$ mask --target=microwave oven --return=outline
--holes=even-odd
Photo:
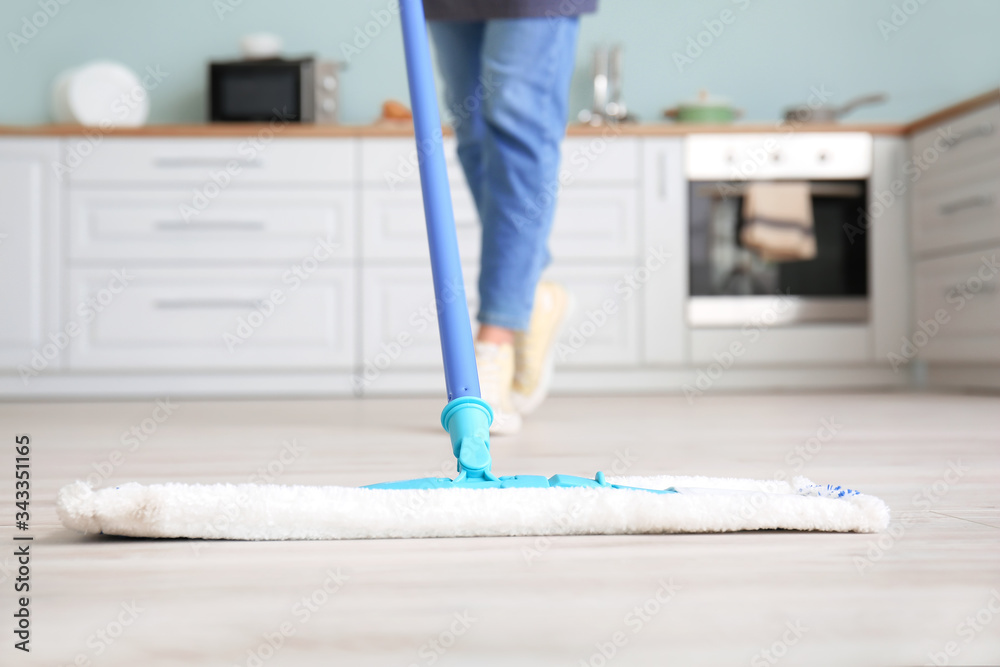
[[[215,122],[258,122],[275,120],[304,123],[336,123],[339,115],[339,68],[336,62],[312,58],[288,59],[269,59],[211,62],[209,68],[209,120]]]

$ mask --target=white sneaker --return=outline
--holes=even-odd
[[[482,397],[490,406],[494,413],[494,417],[489,433],[496,435],[507,435],[520,432],[522,420],[511,400],[511,390],[514,373],[514,350],[512,344],[499,345],[490,343],[476,342],[475,347],[476,360]]]
[[[516,334],[514,347],[516,360],[512,394],[513,404],[521,414],[530,414],[545,400],[551,386],[555,360],[554,350],[560,333],[573,309],[573,297],[563,286],[550,282],[540,282],[537,288],[528,332]]]

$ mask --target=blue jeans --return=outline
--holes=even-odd
[[[540,275],[549,262],[548,241],[555,209],[561,143],[567,122],[569,85],[574,66],[578,21],[576,17],[495,19],[483,22],[433,21],[429,23],[436,49],[438,66],[445,83],[445,99],[457,138],[459,158],[476,205],[482,226],[481,270],[479,280],[479,322],[516,330],[528,329],[535,291]]]

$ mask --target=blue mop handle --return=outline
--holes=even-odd
[[[416,139],[420,177],[428,239],[447,392],[449,401],[462,397],[481,397],[470,321],[468,313],[450,191],[443,149],[441,125],[422,0],[400,0],[400,10],[409,88]]]

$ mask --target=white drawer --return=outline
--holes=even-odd
[[[630,184],[639,181],[639,165],[640,159],[639,140],[635,138],[618,136],[609,133],[609,136],[579,137],[567,137],[562,144],[560,172],[568,175],[568,179],[562,182],[571,189],[574,185],[596,184],[601,185]]]
[[[323,262],[350,259],[355,255],[353,237],[354,195],[352,190],[295,191],[291,190],[266,191],[226,190],[194,215],[191,190],[109,190],[89,189],[71,189],[69,222],[70,256],[76,259],[215,259],[300,260],[311,256]]]
[[[363,272],[362,363],[355,389],[371,388],[383,374],[404,370],[443,369],[436,316],[435,299],[429,262],[422,264],[383,266],[367,265]],[[476,283],[478,278],[476,266],[467,265],[462,268],[466,295],[473,331],[476,327],[475,319],[478,303]]]
[[[637,194],[634,188],[613,187],[591,189],[567,188],[559,196],[550,243],[553,255],[560,260],[571,259],[627,259],[635,256],[638,244]],[[377,259],[427,259],[428,251],[420,191],[401,189],[394,192],[368,190],[363,193],[362,231],[365,257]],[[465,260],[478,262],[481,242],[481,230],[471,193],[463,185],[452,190],[455,220],[461,257]]]
[[[606,137],[567,137],[562,144],[561,170],[568,174],[567,186],[589,183],[610,184],[634,183],[639,179],[639,146],[636,138],[610,136]],[[374,138],[361,140],[362,181],[367,185],[377,185],[392,191],[402,188],[420,188],[417,166],[417,151],[414,139]],[[456,151],[457,143],[455,137],[444,137],[444,147],[449,180],[453,187],[465,183],[464,174]]]
[[[912,214],[912,230],[913,248],[915,252],[926,252],[955,247],[985,244],[1000,240],[1000,159],[995,159],[990,162],[964,169],[955,169],[948,178],[938,180],[933,189],[923,188],[914,192]]]
[[[690,180],[796,179],[827,179],[866,178],[872,173],[873,159],[873,137],[868,133],[835,132],[831,133],[737,134],[695,134],[685,138],[685,173]]]
[[[227,188],[262,184],[351,184],[354,179],[356,141],[352,139],[276,138],[271,140],[253,135],[243,139],[173,138],[104,138],[87,155],[81,157],[79,149],[88,140],[73,138],[64,141],[64,161],[69,171],[71,183],[116,183],[121,182],[192,183],[208,195]]]
[[[693,329],[690,333],[691,362],[706,372],[714,365],[731,364],[735,367],[757,365],[780,366],[811,364],[853,364],[870,363],[872,355],[871,329],[865,325],[823,325],[767,328],[749,323],[746,327],[717,329]],[[713,375],[719,371],[711,368]],[[740,354],[736,357],[733,350]]]
[[[127,286],[112,279],[112,270],[82,269],[70,271],[69,310],[65,317],[81,329],[70,342],[70,368],[93,370],[139,370],[346,369],[352,365],[355,314],[354,269],[319,269],[303,280],[288,269],[203,269],[195,270],[126,268]],[[267,318],[260,314],[261,310],[271,311]]]
[[[419,189],[420,185],[417,161],[417,148],[414,138],[363,138],[361,142],[361,180],[365,185],[380,186],[380,191],[395,191],[401,189]],[[449,179],[453,188],[457,185],[464,184],[464,174],[456,152],[456,141],[454,137],[444,137],[443,142]]]
[[[639,223],[637,211],[638,192],[635,188],[623,187],[601,188],[566,188],[560,193],[551,238],[552,253],[557,261],[579,259],[631,259],[637,254],[639,243]]]
[[[920,349],[920,353],[924,358],[936,360],[979,362],[989,359],[1000,360],[1000,276],[996,273],[997,262],[1000,258],[1000,247],[989,250],[924,261],[915,265],[916,314],[918,319],[910,338]]]
[[[936,179],[947,175],[952,169],[989,160],[1000,153],[1000,105],[993,104],[984,108],[915,135],[911,141],[912,158],[917,169],[926,166],[916,187],[928,185]]]
[[[640,310],[642,299],[642,288],[628,287],[627,277],[636,277],[637,263],[604,263],[588,265],[577,265],[558,263],[545,273],[544,278],[561,283],[573,294],[576,307],[560,337],[556,352],[556,365],[564,367],[583,367],[634,366],[640,363]]]
[[[421,193],[418,189],[402,188],[395,191],[376,189],[364,190],[362,198],[361,234],[365,257],[375,259],[409,259],[429,261],[426,227]],[[453,209],[461,256],[463,260],[478,261],[481,238],[481,232],[477,212],[469,190],[463,184],[452,188]]]

